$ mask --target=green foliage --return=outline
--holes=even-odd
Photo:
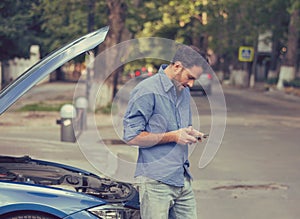
[[[287,80],[283,81],[284,88],[285,87],[291,87],[300,88],[300,78],[297,78],[291,81],[285,81]]]
[[[22,112],[33,111],[60,111],[61,107],[66,103],[60,104],[52,104],[41,102],[39,103],[34,103],[26,105],[20,108],[18,111]]]
[[[118,112],[118,106],[114,104],[110,103],[105,106],[101,107],[100,106],[97,110],[96,108],[96,113],[109,114],[116,114],[114,113]]]
[[[175,40],[180,43],[193,44],[205,50],[212,49],[218,56],[223,58],[225,63],[237,62],[237,55],[238,47],[242,45],[256,46],[258,34],[268,30],[272,31],[273,35],[272,40],[285,44],[287,37],[287,30],[289,19],[289,13],[292,9],[299,8],[299,0],[254,0],[250,1],[234,0],[163,0],[159,1],[145,0],[124,0],[126,7],[126,27],[134,38],[154,36]],[[43,56],[73,39],[88,32],[91,28],[96,29],[108,24],[108,13],[107,2],[103,0],[30,0],[26,1],[20,0],[1,0],[0,5],[0,61],[16,57],[29,57],[29,45],[38,43],[41,47]],[[159,48],[154,48],[160,53]]]
[[[32,4],[39,2],[36,0],[27,1],[17,0],[13,1],[9,0],[1,0],[0,5],[0,60],[8,60],[15,57],[29,57],[29,49],[31,45],[38,42],[36,35],[38,35],[40,29],[38,23],[39,21],[38,16],[31,16],[30,11]]]
[[[210,48],[217,54],[225,59],[225,62],[237,62],[237,52],[240,45],[256,47],[259,32],[262,33],[267,29],[274,33],[274,38],[284,40],[284,33],[286,33],[286,25],[289,19],[287,9],[289,5],[289,1],[283,0],[255,0],[251,1],[229,0],[212,0],[210,1],[196,0],[192,3],[188,0],[172,0],[170,1],[156,2],[142,1],[138,7],[130,4],[127,25],[136,37],[146,37],[151,36],[167,38],[186,44],[193,44],[205,50]],[[205,17],[207,17],[207,23],[205,23]]]
[[[266,80],[265,83],[269,85],[276,85],[278,82],[278,78],[270,78]]]
[[[108,18],[103,19],[105,16],[103,5],[103,2],[94,1],[93,10],[89,7],[89,3],[93,1],[90,0],[45,0],[40,0],[37,4],[33,5],[32,10],[32,14],[39,14],[41,21],[41,30],[44,35],[42,40],[43,48],[43,55],[52,51],[73,39],[85,34],[90,31],[88,28],[89,22],[93,24],[93,30],[103,26]],[[94,19],[89,21],[89,15],[94,15]]]

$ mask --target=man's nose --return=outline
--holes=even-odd
[[[190,88],[193,87],[194,83],[194,80],[190,80],[190,82],[189,80],[187,84]]]

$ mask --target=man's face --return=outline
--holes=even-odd
[[[194,84],[195,80],[199,78],[203,71],[202,67],[200,66],[194,66],[190,68],[184,68],[180,62],[176,62],[174,65],[174,72],[175,72],[173,80],[174,79],[176,83],[176,86],[179,91],[187,87],[191,88]]]

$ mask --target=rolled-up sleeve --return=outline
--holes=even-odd
[[[148,93],[149,94],[139,95],[132,94],[132,98],[131,96],[126,112],[124,116],[123,123],[124,128],[123,133],[123,139],[127,142],[131,140],[138,135],[143,131],[146,131],[146,126],[153,112],[153,99],[152,95]]]

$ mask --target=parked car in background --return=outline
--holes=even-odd
[[[119,182],[108,178],[101,177],[90,172],[74,167],[59,163],[37,159],[33,159],[29,156],[14,156],[4,155],[0,157],[0,219],[85,219],[90,218],[94,219],[98,218],[105,219],[139,219],[139,201],[137,189],[130,183]],[[0,93],[0,115],[2,114],[30,89],[63,64],[78,55],[94,48],[103,42],[108,32],[108,26],[100,29],[75,40],[63,47],[50,54],[24,73],[4,89]]]
[[[193,92],[198,92],[198,91],[202,92],[203,95],[210,95],[212,92],[212,86],[213,78],[211,74],[209,73],[204,73],[202,74],[201,74],[200,78],[195,81],[193,86],[190,90]]]
[[[153,75],[154,74],[145,67],[141,67],[143,68],[137,69],[134,71],[134,75],[133,77],[139,80],[142,80]]]

